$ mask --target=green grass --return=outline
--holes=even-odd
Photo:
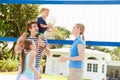
[[[41,74],[42,77],[50,80],[66,80],[66,77],[64,76],[59,76],[46,74]],[[9,75],[13,75],[13,76],[17,75],[17,72],[0,72],[0,74]]]
[[[63,76],[54,75],[46,74],[41,74],[42,77],[47,79],[50,80],[67,80],[67,77]],[[13,75],[13,76],[17,75],[17,72],[0,72],[0,74],[9,75]],[[81,79],[84,80],[90,80],[88,79]]]
[[[17,72],[0,72],[0,74],[9,75],[17,75]]]
[[[58,76],[54,75],[45,74],[41,74],[42,77],[50,80],[67,80],[65,76],[60,76],[56,75]]]

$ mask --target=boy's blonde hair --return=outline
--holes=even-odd
[[[50,10],[47,8],[42,8],[40,11],[41,14],[43,11],[49,10],[48,11]]]

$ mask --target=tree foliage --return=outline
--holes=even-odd
[[[56,26],[55,28],[55,32],[48,32],[46,33],[46,37],[49,39],[62,40],[64,40],[70,37],[70,31],[65,28],[66,27]],[[48,47],[53,48],[60,48],[64,45],[58,44],[54,45],[52,44]]]
[[[120,62],[120,47],[116,47],[118,48],[114,48],[113,51],[114,56],[113,57],[114,60],[119,60]]]
[[[103,47],[97,46],[88,46],[85,48],[89,49],[101,51],[107,53],[111,55],[112,60],[116,60],[120,61],[120,47],[115,48],[111,49]]]
[[[6,32],[7,33],[3,36],[12,37],[16,37],[20,36],[20,33],[21,35],[24,30],[25,32],[25,26],[28,21],[35,20],[37,17],[39,12],[38,9],[38,5],[26,4],[0,4],[0,12],[3,17],[2,19],[4,20],[4,25],[5,26],[1,26],[1,28],[3,28]],[[9,26],[6,26],[5,24],[9,24]]]
[[[5,37],[19,37],[26,29],[25,25],[26,25],[27,22],[32,20],[36,20],[37,17],[39,13],[38,6],[40,5],[37,5],[33,4],[35,5],[29,4],[0,4],[0,36]],[[9,55],[12,51],[12,58],[14,55],[14,51],[15,43],[14,43],[12,48],[8,51],[8,53]],[[8,47],[5,45],[3,45],[2,49],[2,53],[5,53],[3,49],[3,48],[6,49],[3,47]],[[6,42],[1,42],[1,44],[5,43]]]

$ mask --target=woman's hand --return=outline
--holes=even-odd
[[[67,57],[63,56],[60,56],[59,59],[60,62],[66,62],[68,60]]]
[[[29,33],[25,32],[20,36],[18,41],[21,43],[22,42],[27,38],[28,34]]]
[[[24,32],[20,37],[17,42],[18,42],[18,44],[22,46],[24,40],[27,38],[28,34],[27,32]]]
[[[24,39],[26,39],[28,35],[28,32],[25,32],[20,36]]]
[[[16,43],[15,47],[14,51],[15,49],[15,53],[21,53],[21,52],[23,48],[23,41],[27,38],[28,34],[27,32],[24,32],[19,38],[17,41],[17,45]]]

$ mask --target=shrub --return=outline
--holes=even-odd
[[[18,61],[13,60],[9,59],[7,60],[0,60],[0,72],[8,72],[17,71],[18,69]]]
[[[18,71],[18,65],[19,61],[10,59],[6,60],[0,60],[0,72],[9,72]],[[43,65],[45,62],[45,60],[41,59],[40,63],[41,71],[42,73]]]

